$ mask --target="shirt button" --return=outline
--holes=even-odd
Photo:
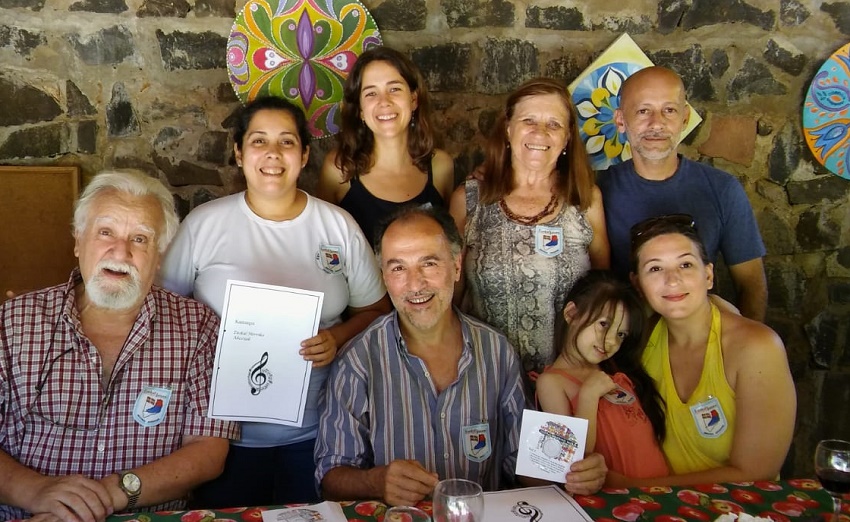
[[[97,448],[98,452],[102,452],[101,453],[105,451],[105,444],[102,442],[98,444]]]
[[[443,411],[440,415],[441,419],[445,419],[446,415]]]
[[[426,371],[425,374],[426,377],[430,377],[430,372]]]
[[[444,453],[444,459],[448,459],[449,458],[449,454],[448,453]]]

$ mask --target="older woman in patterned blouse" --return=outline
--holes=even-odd
[[[552,79],[538,78],[526,82],[508,97],[504,113],[494,126],[487,146],[483,180],[469,180],[455,191],[451,199],[450,210],[465,238],[463,309],[503,331],[517,350],[530,380],[555,358],[563,323],[564,299],[576,279],[592,268],[609,268],[609,254],[601,192],[595,185],[594,176],[578,131],[576,110],[564,85]]]

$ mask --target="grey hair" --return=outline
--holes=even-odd
[[[461,255],[463,248],[463,239],[457,228],[453,219],[444,208],[427,205],[408,205],[402,207],[379,224],[375,232],[374,251],[380,264],[382,260],[382,243],[383,237],[390,225],[398,221],[407,221],[417,217],[423,217],[435,221],[441,228],[443,234],[449,245],[452,258],[456,259]]]
[[[179,218],[175,208],[173,195],[160,180],[138,172],[116,171],[104,171],[99,173],[91,180],[75,203],[73,221],[74,236],[78,237],[85,229],[87,220],[91,205],[99,195],[110,192],[121,192],[138,197],[154,196],[162,209],[164,221],[164,230],[157,237],[158,250],[163,253],[167,248],[176,233],[179,226]]]

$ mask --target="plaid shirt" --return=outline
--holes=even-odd
[[[123,347],[107,384],[102,383],[103,366],[97,349],[83,333],[75,303],[74,287],[82,280],[76,269],[68,283],[21,296],[0,305],[0,448],[23,465],[48,476],[81,474],[94,479],[141,466],[181,448],[183,436],[238,438],[238,424],[206,417],[219,320],[207,306],[155,287],[149,292]],[[143,389],[150,386],[171,390],[170,399],[160,406],[165,408],[164,420],[155,426],[144,427],[134,419],[134,409]],[[12,506],[0,505],[0,520],[23,518],[27,513]],[[181,499],[148,508],[152,510],[179,509],[186,503]]]

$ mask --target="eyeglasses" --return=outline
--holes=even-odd
[[[696,223],[693,217],[688,214],[681,213],[679,214],[670,214],[652,217],[644,220],[632,226],[630,230],[630,239],[632,247],[644,236],[650,235],[653,237],[664,233],[689,232],[693,233],[697,231]]]

